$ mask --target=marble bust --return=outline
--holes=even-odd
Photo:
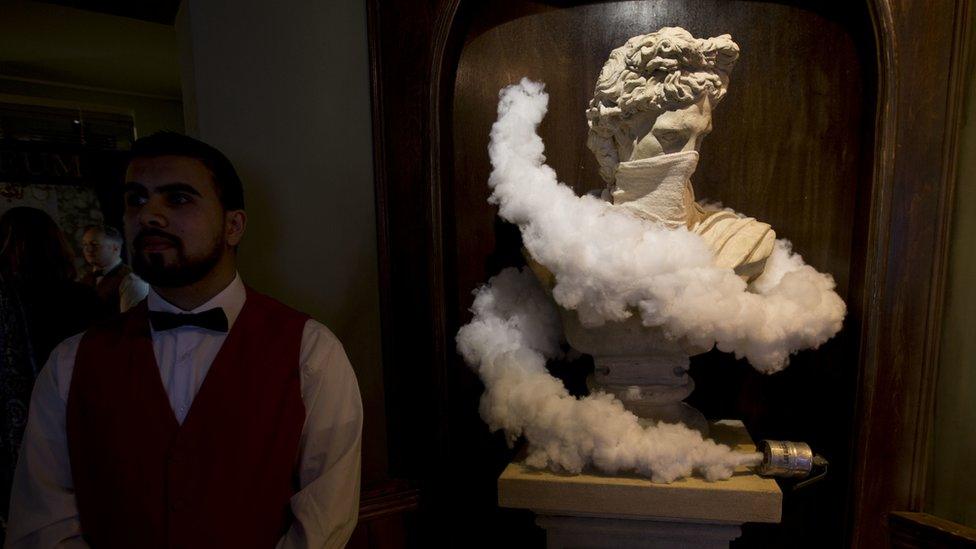
[[[728,34],[700,40],[682,28],[666,27],[655,32],[634,37],[611,53],[599,76],[592,99],[586,113],[590,129],[587,144],[598,160],[601,178],[607,183],[603,197],[639,217],[673,228],[683,227],[700,235],[714,252],[716,265],[732,269],[749,283],[761,274],[774,245],[775,233],[769,225],[726,209],[703,206],[696,201],[690,178],[697,166],[699,146],[712,128],[712,113],[727,91],[730,73],[739,55],[739,47]]]

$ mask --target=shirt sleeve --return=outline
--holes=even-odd
[[[81,333],[65,341],[55,348],[36,380],[32,394],[25,434],[13,481],[8,528],[4,547],[10,549],[88,548],[82,538],[70,467],[65,426],[67,396]]]
[[[132,272],[124,278],[120,284],[119,290],[120,298],[120,312],[125,312],[147,297],[149,288],[148,284],[136,275]]]
[[[299,471],[300,491],[291,498],[290,505],[296,521],[277,545],[278,549],[327,549],[344,547],[356,526],[359,506],[361,437],[363,416],[361,399],[356,377],[341,344],[325,326],[310,319],[305,325],[301,348],[301,367],[302,397],[306,412],[306,419],[301,437]]]

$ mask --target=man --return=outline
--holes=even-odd
[[[122,235],[114,227],[103,225],[94,225],[86,227],[82,240],[83,255],[89,268],[80,281],[94,288],[105,306],[106,311],[113,313],[124,312],[143,300],[148,294],[148,285],[132,272],[130,268],[122,262],[121,253],[123,242]]]
[[[135,271],[152,286],[147,299],[131,310],[64,342],[52,355],[34,390],[24,447],[15,477],[8,547],[185,548],[315,548],[343,546],[355,526],[358,509],[362,408],[355,376],[338,339],[321,324],[245,286],[236,272],[236,250],[246,228],[242,186],[232,165],[219,151],[198,141],[176,134],[160,133],[136,141],[126,175],[124,219]]]

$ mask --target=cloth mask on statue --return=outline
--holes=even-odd
[[[690,182],[691,175],[695,172],[699,158],[698,151],[686,151],[619,163],[615,175],[615,185],[610,194],[612,203],[632,211],[640,217],[662,223],[670,228],[675,228],[683,226],[690,228],[696,222],[694,192]]]

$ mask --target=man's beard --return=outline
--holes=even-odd
[[[141,278],[152,286],[167,288],[187,286],[203,279],[212,271],[221,259],[225,242],[222,238],[215,239],[211,249],[204,257],[192,258],[186,257],[182,240],[177,237],[156,229],[145,229],[133,241],[132,269]],[[166,265],[163,253],[154,252],[146,253],[142,252],[143,238],[150,236],[164,238],[172,244],[176,257],[175,261]]]

